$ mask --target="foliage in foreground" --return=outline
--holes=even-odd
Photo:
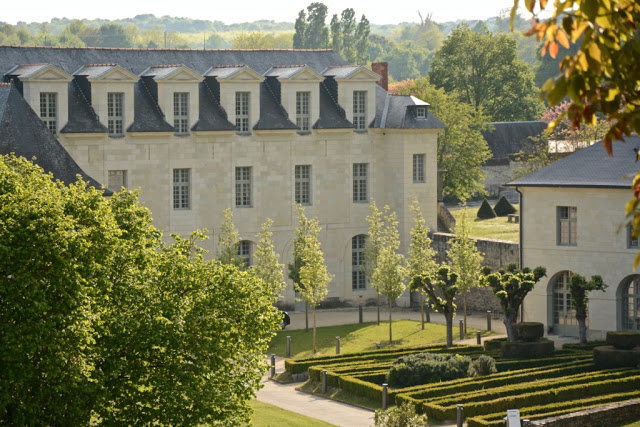
[[[136,193],[124,190],[108,199],[82,181],[66,187],[28,161],[10,156],[0,157],[0,353],[0,424],[24,425],[36,420],[47,425],[77,425],[100,424],[237,425],[249,422],[249,401],[259,386],[264,366],[263,355],[279,317],[268,289],[251,274],[214,261],[206,261],[196,241],[204,235],[195,232],[190,240],[175,236],[175,244],[164,246],[160,232],[152,226],[150,212],[139,204]]]
[[[417,414],[414,405],[405,402],[386,411],[380,410],[376,410],[374,418],[375,427],[421,427],[426,426],[428,420],[427,415],[422,414],[422,415]]]

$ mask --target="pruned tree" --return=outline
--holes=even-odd
[[[228,264],[240,267],[244,265],[243,260],[238,256],[238,252],[240,241],[241,241],[239,233],[235,226],[233,218],[233,214],[232,209],[228,208],[223,211],[224,220],[220,228],[218,239],[218,248],[216,253],[218,261],[224,264]]]
[[[320,229],[317,219],[313,219],[309,221],[308,233],[304,237],[304,244],[302,245],[301,256],[303,263],[300,269],[300,285],[298,289],[302,298],[308,303],[312,310],[313,328],[313,353],[316,354],[316,308],[324,299],[328,292],[328,285],[333,277],[327,270],[318,237]]]
[[[378,258],[382,247],[382,236],[384,221],[383,214],[379,210],[373,199],[370,204],[370,215],[367,216],[367,221],[369,225],[368,232],[368,237],[365,244],[364,255],[364,264],[362,268],[366,275],[370,280],[372,287],[377,291],[378,288],[373,275],[377,267]],[[378,291],[377,296],[377,325],[380,325],[380,294]]]
[[[588,303],[588,293],[592,291],[603,291],[608,287],[603,281],[601,276],[597,275],[592,276],[590,281],[586,281],[585,277],[575,273],[570,279],[569,288],[572,304],[576,311],[576,320],[578,321],[579,329],[579,334],[580,344],[585,345],[587,344],[587,328],[586,323]]]
[[[286,284],[284,280],[283,270],[284,265],[279,263],[279,257],[275,250],[272,237],[271,227],[274,221],[268,218],[261,227],[261,232],[256,235],[258,242],[256,250],[253,255],[255,262],[252,269],[256,276],[262,279],[275,300],[279,297]]]
[[[500,269],[492,273],[490,267],[483,267],[481,272],[480,283],[485,286],[491,286],[494,293],[499,299],[504,315],[504,322],[509,342],[515,341],[513,327],[517,322],[518,314],[523,301],[527,294],[532,290],[534,286],[542,277],[546,276],[546,269],[543,267],[536,267],[533,271],[528,267],[518,270],[516,264],[511,263],[504,269]]]
[[[470,238],[470,229],[468,221],[468,211],[464,205],[462,214],[456,222],[453,239],[450,247],[447,253],[451,268],[458,276],[457,284],[459,293],[462,294],[463,300],[464,326],[464,332],[467,333],[467,313],[466,296],[471,289],[479,284],[479,278],[482,262],[484,258],[475,245],[475,241]]]
[[[427,276],[434,277],[438,267],[435,258],[435,251],[431,246],[431,240],[429,236],[429,228],[426,223],[417,200],[414,198],[410,207],[414,215],[414,226],[411,231],[411,239],[410,248],[408,254],[407,267],[408,277],[412,278],[416,276]],[[425,293],[422,288],[418,288],[420,295],[421,317],[421,328],[424,329],[425,325],[424,298]],[[410,289],[413,291],[417,289]]]
[[[296,212],[298,219],[298,223],[295,232],[293,254],[293,261],[288,264],[288,276],[292,281],[296,292],[303,285],[301,281],[300,271],[304,264],[303,252],[306,242],[305,238],[311,233],[311,223],[304,213],[302,206],[296,203]],[[308,313],[309,305],[305,300],[305,330],[309,329]]]
[[[406,272],[404,265],[404,256],[397,252],[400,244],[399,237],[397,215],[395,212],[390,212],[389,206],[385,206],[384,210],[386,214],[380,240],[381,246],[378,255],[375,269],[372,276],[372,284],[379,294],[386,296],[388,301],[389,315],[389,344],[392,344],[392,314],[393,302],[403,293],[406,288],[405,284]]]
[[[457,306],[454,302],[459,289],[457,284],[458,276],[447,265],[442,265],[438,270],[435,277],[431,277],[423,275],[414,276],[412,279],[412,286],[416,289],[421,289],[426,293],[431,304],[435,311],[443,313],[446,323],[447,347],[453,346],[453,320]]]
[[[306,47],[306,42],[305,37],[307,24],[306,19],[306,15],[303,8],[299,13],[294,25],[295,31],[293,37],[293,49],[302,49]]]

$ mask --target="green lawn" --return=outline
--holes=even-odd
[[[252,426],[257,427],[276,427],[280,426],[295,427],[329,427],[333,425],[317,419],[311,418],[279,408],[273,405],[254,400],[250,403],[254,411],[252,418]]]
[[[374,322],[370,323],[322,327],[317,328],[317,345],[318,353],[328,355],[335,354],[335,336],[341,336],[341,353],[358,352],[370,350],[374,350],[377,342],[381,343],[382,348],[389,347],[388,339],[389,335],[389,322],[382,322],[379,326]],[[446,341],[446,326],[440,325],[425,322],[425,329],[422,331],[420,321],[402,320],[393,321],[393,334],[394,342],[393,347],[410,346],[415,346]],[[291,357],[304,357],[312,355],[312,328],[308,331],[300,330],[289,330],[279,331],[273,339],[267,353],[282,356],[286,356],[286,336],[291,336]],[[459,338],[459,329],[455,324],[453,334],[455,339]],[[467,338],[475,337],[475,330],[468,329]]]
[[[492,219],[488,219],[482,220],[477,217],[477,212],[480,206],[467,208],[467,216],[471,229],[470,233],[472,237],[495,239],[519,242],[519,224],[513,223],[509,223],[507,217],[499,217]],[[462,215],[463,209],[449,209],[457,222]],[[493,205],[496,202],[489,202]],[[515,208],[520,208],[516,204]]]

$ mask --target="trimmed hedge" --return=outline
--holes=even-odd
[[[515,341],[533,342],[538,340],[544,336],[544,324],[539,322],[523,322],[515,324],[513,329]]]
[[[387,375],[387,382],[394,387],[406,387],[416,385],[450,380],[465,377],[472,361],[470,357],[453,354],[422,353],[399,357],[393,364]]]
[[[481,219],[489,219],[496,218],[496,214],[493,209],[490,205],[486,198],[484,199],[480,208],[479,209],[477,213],[477,217]]]
[[[517,209],[505,198],[507,197],[502,196],[495,205],[493,209],[495,213],[498,217],[503,217],[517,212]]]
[[[501,352],[503,358],[514,358],[518,359],[531,358],[538,358],[549,357],[553,355],[555,347],[553,341],[545,339],[541,339],[534,342],[517,341],[513,342],[506,342],[502,343]]]
[[[613,346],[618,349],[626,350],[630,350],[635,347],[640,345],[640,333],[636,332],[626,331],[608,331],[606,337],[606,343],[611,346]]]
[[[502,343],[507,341],[507,338],[497,338],[495,339],[488,339],[484,341],[484,347],[486,351],[493,351],[500,350],[501,348]]]
[[[608,368],[629,367],[638,367],[640,364],[640,349],[625,350],[617,348],[611,345],[607,346],[602,346],[594,348],[593,353],[594,363],[600,368],[604,369]]]

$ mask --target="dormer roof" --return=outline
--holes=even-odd
[[[49,63],[40,63],[38,64],[21,64],[16,66],[7,72],[4,76],[17,77],[23,81],[43,80],[52,81],[58,80],[68,82],[74,78],[64,71]]]
[[[376,82],[380,80],[381,76],[362,66],[342,65],[340,66],[330,66],[323,70],[321,74],[326,77],[332,77],[338,80],[348,80],[367,81]]]
[[[203,80],[203,77],[188,67],[183,64],[177,64],[175,65],[155,65],[151,66],[141,73],[139,77],[152,77],[157,81],[168,81],[199,82]]]
[[[246,65],[232,65],[228,66],[215,66],[210,68],[204,75],[206,77],[215,77],[219,81],[250,81],[261,82],[266,78]]]
[[[315,71],[310,67],[306,65],[284,65],[282,66],[275,66],[269,69],[264,75],[266,77],[277,77],[279,81],[297,81],[316,82],[320,82],[324,80],[323,76]]]
[[[105,63],[101,64],[88,64],[83,66],[72,74],[76,76],[86,77],[90,81],[109,81],[132,82],[137,82],[139,77],[115,63]]]

